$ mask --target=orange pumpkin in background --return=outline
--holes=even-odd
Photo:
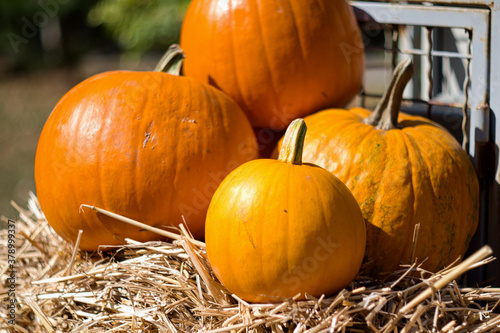
[[[176,226],[185,219],[190,230],[198,238],[203,238],[205,217],[209,202],[218,185],[227,174],[241,164],[258,157],[256,140],[246,116],[234,101],[221,92],[192,78],[177,76],[161,72],[112,71],[93,76],[74,87],[59,101],[45,124],[38,143],[35,165],[36,188],[41,207],[54,230],[68,241],[76,241],[79,229],[83,230],[80,247],[85,250],[95,250],[102,244],[121,244],[126,237],[141,241],[157,239],[157,235],[90,211],[80,211],[80,204],[90,204],[157,227]]]
[[[479,187],[475,171],[468,156],[452,135],[444,128],[428,119],[400,112],[403,89],[413,73],[412,61],[405,61],[396,69],[390,86],[374,113],[362,108],[325,110],[304,118],[309,127],[304,146],[303,160],[324,167],[342,180],[356,197],[367,224],[366,271],[374,275],[393,272],[401,264],[407,264],[417,260],[425,269],[436,271],[464,256],[478,223]],[[419,225],[417,241],[413,241],[415,225]]]
[[[183,22],[181,33],[181,45],[186,55],[183,73],[217,87],[233,98],[246,113],[254,127],[270,128],[274,130],[284,129],[293,119],[307,115],[327,107],[343,107],[360,91],[364,68],[364,49],[360,31],[352,9],[346,0],[244,0],[238,1],[216,0],[193,0],[189,6]]]
[[[245,300],[255,302],[279,302],[301,293],[300,299],[304,299],[307,293],[316,297],[332,294],[347,286],[356,276],[363,258],[366,242],[365,224],[356,200],[344,184],[329,172],[315,165],[302,162],[302,146],[307,126],[301,118],[290,125],[285,135],[285,141],[278,160],[268,159],[259,159],[245,163],[230,173],[223,181],[212,198],[207,215],[206,234],[207,254],[215,274],[226,288]]]

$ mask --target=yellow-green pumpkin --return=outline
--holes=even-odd
[[[396,70],[389,89],[374,113],[362,108],[325,110],[305,118],[308,125],[308,132],[305,140],[303,156],[304,161],[320,165],[341,179],[356,197],[367,224],[367,249],[366,253],[367,271],[373,274],[393,272],[401,264],[416,260],[423,263],[423,268],[435,271],[449,264],[464,254],[477,227],[479,187],[476,175],[468,156],[455,139],[446,129],[428,119],[400,112],[402,93],[406,84],[413,74],[413,64],[409,61],[401,64]],[[419,227],[417,243],[413,244],[414,230],[417,223]]]

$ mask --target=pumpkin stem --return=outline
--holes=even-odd
[[[183,63],[183,60],[185,56],[182,50],[178,44],[172,44],[167,51],[162,57],[156,66],[155,71],[160,72],[165,72],[180,77]]]
[[[410,58],[398,64],[393,73],[389,86],[378,105],[370,116],[367,117],[362,121],[366,124],[374,126],[378,129],[386,131],[392,129],[398,128],[398,117],[400,112],[403,93],[407,84],[412,77],[414,72],[414,67],[413,62]]]
[[[302,164],[302,160],[303,148],[307,127],[303,119],[299,118],[294,120],[288,127],[285,134],[279,155],[278,160],[287,163],[298,165]]]

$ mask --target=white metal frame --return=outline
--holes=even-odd
[[[350,1],[353,6],[368,15],[375,21],[382,24],[452,28],[462,28],[471,32],[471,46],[470,53],[467,57],[470,61],[470,84],[466,92],[469,123],[467,132],[469,143],[466,148],[472,158],[481,181],[481,201],[480,224],[471,248],[476,248],[486,243],[494,248],[495,256],[500,257],[499,198],[500,169],[499,164],[500,116],[500,1],[462,0],[431,0],[429,1],[413,1],[408,3],[380,1]],[[500,265],[497,263],[483,268],[482,272],[470,278],[474,283],[484,280],[500,286]],[[430,51],[433,56],[458,56],[438,51]]]

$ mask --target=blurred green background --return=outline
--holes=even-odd
[[[37,141],[45,121],[59,99],[73,86],[84,79],[99,72],[116,69],[151,70],[171,43],[178,42],[180,28],[189,0],[91,0],[87,1],[67,0],[0,0],[0,215],[14,219],[18,215],[10,203],[11,199],[24,208],[30,191],[35,191],[33,167]]]

